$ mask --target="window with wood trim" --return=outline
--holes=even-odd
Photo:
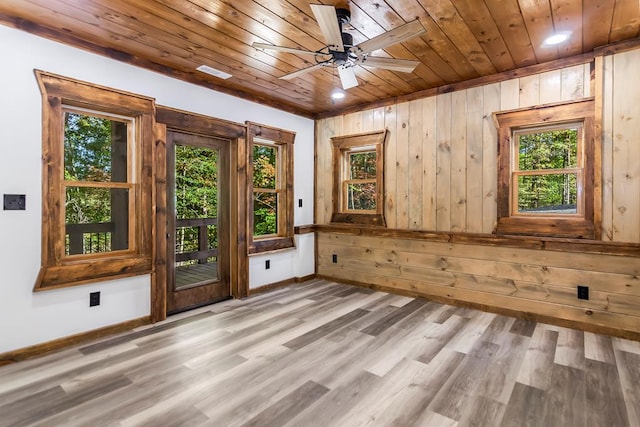
[[[37,70],[36,74],[43,96],[43,200],[42,265],[34,290],[68,286],[147,273],[151,272],[152,186],[152,133],[154,101],[150,99],[43,72]]]
[[[248,195],[248,206],[251,211],[248,219],[249,253],[257,253],[294,247],[293,198],[293,145],[295,137],[295,133],[250,122],[247,122],[249,179],[251,184]]]
[[[579,101],[497,113],[495,117],[499,132],[498,185],[498,213],[497,232],[507,234],[537,235],[578,238],[599,238],[599,224],[597,212],[600,208],[600,156],[594,141],[594,103],[593,98]]]
[[[333,149],[333,167],[334,173],[332,222],[378,225],[385,226],[384,213],[384,143],[386,139],[387,130],[363,134],[332,137]]]

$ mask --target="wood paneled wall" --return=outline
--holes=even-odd
[[[496,221],[497,135],[492,116],[492,112],[586,97],[590,96],[590,64],[573,67],[393,105],[319,120],[316,125],[317,141],[316,224],[328,224],[331,217],[331,137],[385,129],[389,129],[390,135],[386,145],[385,172],[386,197],[385,202],[385,216],[389,228],[466,232],[492,232]]]
[[[548,319],[553,318],[575,326],[620,330],[619,335],[636,338],[640,336],[640,255],[635,257],[469,244],[437,242],[425,239],[383,237],[327,232],[318,235],[318,275],[349,283],[356,282],[447,301],[457,301],[491,308],[498,311],[519,312],[526,317],[532,314]],[[577,300],[576,285],[589,285],[589,300]],[[333,263],[333,254],[337,255],[337,263]]]
[[[394,105],[319,120],[316,124],[316,224],[329,224],[331,216],[331,137],[388,128],[390,132],[385,158],[385,215],[389,229],[454,232],[459,233],[492,233],[496,220],[497,137],[492,112],[594,96],[601,111],[598,123],[602,128],[603,159],[602,240],[629,243],[631,256],[494,246],[490,244],[443,243],[423,238],[367,236],[366,231],[318,231],[318,274],[338,280],[357,282],[418,294],[541,316],[565,322],[630,331],[640,336],[640,218],[640,85],[637,77],[637,66],[640,62],[640,49],[598,58],[593,75],[591,63]],[[591,294],[588,301],[576,299],[576,288],[578,284],[589,286]],[[332,262],[332,254],[338,255],[338,264]]]
[[[385,177],[386,186],[385,215],[389,228],[465,232],[492,232],[496,222],[496,159],[497,135],[492,119],[493,112],[575,99],[602,94],[603,163],[602,240],[640,243],[640,101],[640,83],[637,78],[637,66],[640,62],[640,49],[603,57],[601,63],[601,91],[594,90],[590,64],[586,64],[379,108],[317,120],[317,142],[316,223],[328,224],[331,217],[331,137],[389,128],[390,137],[387,143]]]
[[[602,95],[603,115],[602,119],[603,131],[603,210],[602,216],[603,240],[636,242],[640,242],[640,83],[639,79],[640,49],[603,57],[602,62],[603,84]]]

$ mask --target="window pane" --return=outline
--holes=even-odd
[[[128,189],[120,189],[74,187],[66,188],[65,209],[66,235],[66,255],[97,253],[128,249]]]
[[[347,210],[376,210],[376,183],[356,183],[354,184],[348,184],[347,189]]]
[[[519,135],[519,170],[525,170],[559,169],[577,167],[577,139],[578,133],[577,129],[564,129],[558,130],[539,132]]]
[[[350,175],[348,179],[376,179],[376,151],[368,151],[366,152],[349,153],[349,165]]]
[[[64,116],[64,180],[110,182],[127,182],[127,123],[83,114],[66,112]]]
[[[277,234],[277,193],[254,192],[254,229],[253,231],[255,236],[260,236],[273,234]]]
[[[254,188],[272,189],[276,189],[276,169],[277,147],[254,144],[253,149],[253,184]]]
[[[518,212],[523,213],[575,214],[577,214],[577,174],[551,174],[549,175],[530,175],[518,177]]]

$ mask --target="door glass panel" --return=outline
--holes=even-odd
[[[217,223],[218,211],[218,150],[176,144],[175,149],[175,195],[176,217],[175,244],[175,290],[209,283],[219,280]]]

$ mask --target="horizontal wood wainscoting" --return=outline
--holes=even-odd
[[[332,225],[317,225],[317,271],[319,277],[414,296],[420,296],[441,302],[478,308],[488,311],[640,340],[640,244],[621,244],[565,239],[499,236],[483,234],[421,232]],[[577,285],[589,286],[589,300],[577,300]]]

